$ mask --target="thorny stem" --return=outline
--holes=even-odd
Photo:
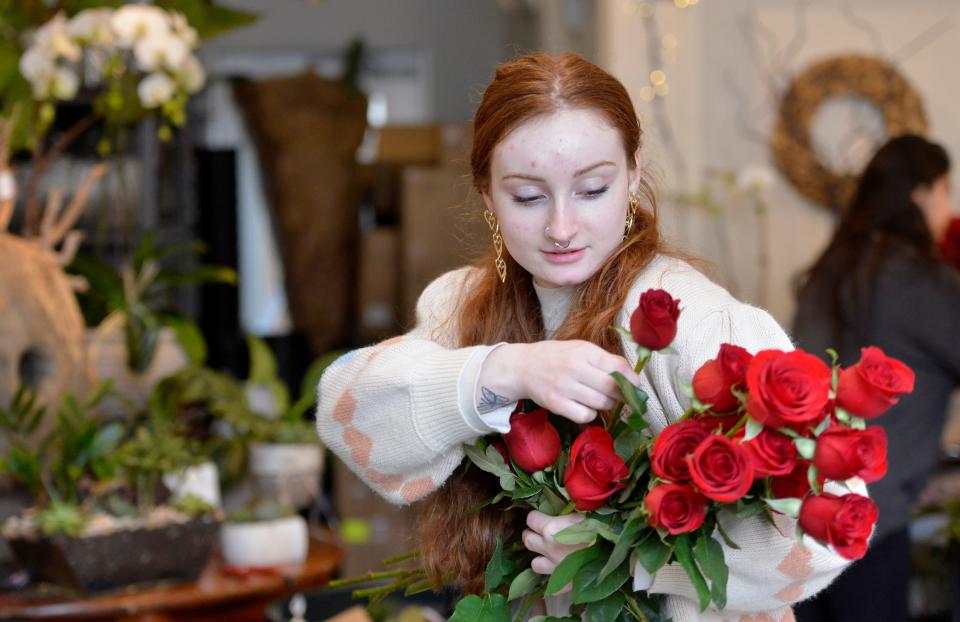
[[[624,595],[628,604],[628,608],[636,617],[636,618],[642,622],[649,622],[649,620],[643,612],[636,600],[627,590],[620,589]]]
[[[619,421],[625,402],[621,402],[616,407],[610,416],[609,420],[605,421],[605,429],[610,430]],[[634,370],[635,373],[640,374],[646,363],[650,360],[652,353],[649,352],[645,355],[639,357],[635,365]]]

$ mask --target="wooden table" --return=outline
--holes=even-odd
[[[215,555],[196,583],[173,586],[165,586],[80,599],[55,598],[35,590],[0,595],[0,620],[75,620],[111,622],[194,622],[214,620],[221,622],[261,622],[265,619],[265,609],[270,602],[304,590],[322,586],[333,577],[344,554],[343,548],[313,539],[307,560],[301,564],[279,567],[270,573],[259,572],[241,576],[225,573],[221,560]]]

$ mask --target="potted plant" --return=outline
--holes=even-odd
[[[306,521],[288,505],[269,500],[256,499],[250,503],[230,513],[221,529],[221,551],[225,565],[245,567],[268,567],[302,562],[308,554],[309,536]]]
[[[316,388],[321,370],[314,364],[305,375],[298,400],[292,402],[287,388],[278,376],[275,357],[265,341],[249,335],[248,344],[251,371],[244,387],[249,409],[270,423],[253,427],[249,431],[253,441],[249,447],[249,471],[256,481],[259,490],[277,500],[295,507],[303,507],[309,504],[318,493],[323,464],[322,450],[314,424],[306,417],[316,402]]]
[[[189,496],[175,505],[154,505],[155,495],[147,483],[170,464],[152,459],[156,455],[141,449],[157,440],[138,434],[129,439],[123,422],[107,420],[95,410],[110,387],[105,383],[83,401],[67,393],[56,411],[56,426],[37,445],[27,436],[43,413],[28,390],[22,389],[0,419],[12,447],[17,447],[16,459],[6,459],[0,466],[31,494],[35,505],[6,521],[0,530],[19,560],[36,579],[52,582],[90,594],[132,584],[160,581],[189,581],[195,579],[203,568],[214,544],[218,521],[208,504]]]
[[[204,250],[203,244],[195,242],[164,246],[157,244],[155,234],[148,234],[139,243],[130,261],[118,271],[106,263],[85,255],[79,255],[67,270],[86,279],[91,287],[77,296],[88,325],[97,327],[89,333],[87,343],[90,356],[99,376],[113,379],[117,393],[141,407],[157,383],[191,361],[202,361],[206,355],[204,342],[197,325],[174,307],[174,295],[179,286],[213,282],[236,283],[235,270],[220,266],[198,265],[197,258]]]

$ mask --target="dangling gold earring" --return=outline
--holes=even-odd
[[[640,202],[640,196],[638,192],[631,192],[629,196],[628,203],[627,217],[625,222],[624,239],[628,236],[633,226],[636,214],[639,208]]]
[[[495,266],[500,279],[503,284],[506,280],[506,264],[502,256],[503,250],[503,243],[498,221],[495,215],[488,209],[484,209],[484,217],[492,232],[492,238],[496,253]]]

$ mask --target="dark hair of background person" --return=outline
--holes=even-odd
[[[797,292],[798,300],[810,295],[824,296],[825,309],[832,327],[835,343],[839,343],[841,334],[849,330],[858,336],[869,327],[869,318],[850,318],[844,311],[850,301],[870,302],[873,298],[877,275],[883,262],[892,252],[907,247],[916,262],[933,264],[939,260],[935,242],[920,207],[911,198],[917,188],[931,186],[950,170],[949,156],[942,146],[915,135],[902,135],[891,139],[880,148],[867,165],[858,183],[852,202],[844,213],[826,249],[810,269],[800,276]]]

